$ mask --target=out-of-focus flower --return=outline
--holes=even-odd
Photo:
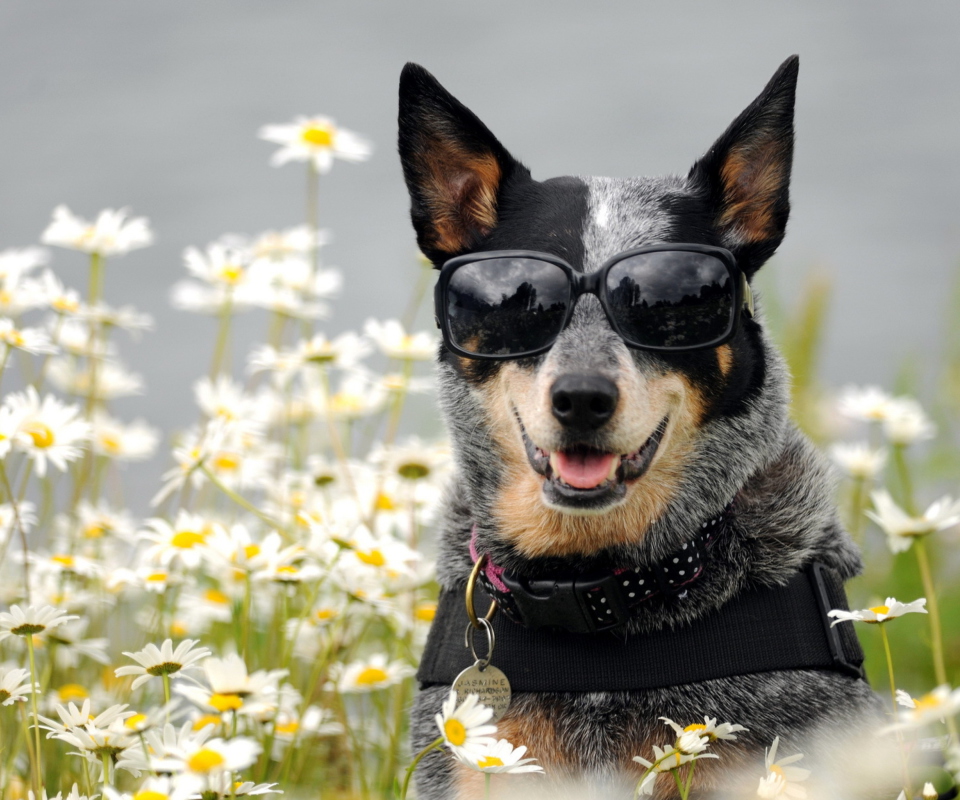
[[[11,248],[0,251],[0,280],[8,280],[18,281],[21,277],[31,272],[38,267],[48,263],[50,256],[49,251],[40,247],[28,247],[26,248]]]
[[[37,474],[42,477],[46,474],[47,460],[62,471],[66,470],[67,463],[80,457],[83,451],[82,446],[90,437],[90,424],[80,419],[80,407],[64,404],[52,395],[47,395],[41,400],[35,388],[30,385],[25,391],[8,395],[4,403],[18,422],[17,426],[16,445],[35,461]]]
[[[886,437],[893,445],[908,446],[916,442],[929,439],[935,434],[936,428],[924,412],[922,407],[916,400],[906,397],[901,397],[894,400],[890,403],[883,421],[883,430]]]
[[[120,461],[134,461],[148,459],[154,454],[159,440],[159,432],[140,419],[126,425],[104,413],[95,414],[92,424],[91,444],[94,452],[100,455]]]
[[[477,695],[471,693],[458,705],[456,691],[452,689],[447,699],[443,702],[440,713],[435,716],[435,721],[446,744],[457,757],[464,761],[482,758],[484,750],[495,742],[490,735],[496,733],[496,726],[488,723],[493,715],[493,709],[480,703]]]
[[[39,684],[31,683],[29,669],[7,668],[0,666],[0,705],[9,706],[18,701],[26,701],[27,695],[39,690]]]
[[[142,538],[153,543],[144,554],[143,558],[168,567],[175,559],[191,570],[200,564],[208,535],[212,532],[213,526],[204,518],[181,509],[178,513],[173,525],[160,518],[152,518],[146,521],[147,529],[140,533]]]
[[[64,204],[54,209],[52,221],[43,233],[40,240],[44,243],[106,256],[120,255],[153,244],[153,235],[146,218],[127,219],[127,210],[102,210],[93,224],[74,215]]]
[[[531,758],[523,758],[527,750],[525,746],[514,748],[510,742],[503,738],[484,748],[480,757],[460,760],[472,769],[483,773],[500,774],[543,773],[543,768],[539,765],[532,763],[537,759]]]
[[[829,448],[829,453],[832,459],[852,478],[863,480],[871,480],[880,474],[886,463],[888,453],[883,449],[875,449],[864,443],[836,443]]]
[[[193,247],[185,249],[183,256],[186,268],[193,276],[210,285],[218,285],[230,289],[235,289],[244,285],[248,277],[249,254],[241,249],[228,246],[221,242],[209,244],[204,253]]]
[[[13,605],[8,612],[0,612],[0,641],[11,636],[36,636],[52,629],[72,619],[79,619],[74,615],[70,615],[50,606],[39,607],[31,605],[24,607]]]
[[[0,343],[11,349],[18,349],[31,354],[55,353],[58,348],[51,342],[48,334],[41,329],[31,328],[17,329],[11,319],[0,319]]]
[[[413,668],[400,661],[388,661],[386,656],[382,654],[375,654],[369,658],[356,661],[343,667],[338,682],[338,690],[343,693],[365,693],[384,689],[397,684],[414,673]]]
[[[357,162],[363,161],[370,157],[372,149],[368,142],[353,132],[336,126],[332,119],[322,116],[305,117],[299,116],[292,123],[283,125],[266,125],[259,130],[258,135],[261,139],[282,145],[281,149],[274,153],[271,159],[272,166],[281,166],[291,161],[311,161],[318,173],[326,173],[332,168],[334,158]]]
[[[897,694],[897,700],[900,705],[905,706],[905,710],[900,713],[900,721],[880,730],[881,734],[902,730],[917,729],[955,715],[960,712],[960,689],[952,689],[949,685],[943,684],[927,694],[914,699],[905,693]]]
[[[115,670],[115,676],[138,675],[131,688],[136,689],[153,677],[174,676],[181,676],[184,671],[200,669],[197,662],[211,654],[210,649],[203,647],[194,649],[194,645],[199,643],[195,640],[187,639],[182,641],[174,651],[171,639],[166,639],[159,648],[149,642],[141,651],[123,653],[137,662],[141,666],[123,666]]]
[[[886,533],[891,551],[895,553],[907,551],[915,538],[954,527],[960,522],[960,500],[954,501],[946,496],[930,505],[921,516],[912,516],[898,506],[886,490],[879,490],[871,494],[875,509],[864,512]]]
[[[881,623],[908,613],[927,613],[925,608],[926,598],[921,598],[910,603],[904,604],[889,596],[883,604],[868,609],[849,611],[838,609],[831,610],[827,615],[835,619],[831,627],[843,621],[862,621],[868,623]]]
[[[780,738],[776,736],[770,748],[765,754],[766,775],[760,781],[757,793],[760,798],[777,798],[781,797],[804,798],[808,795],[802,786],[795,785],[809,778],[810,771],[793,765],[804,757],[799,753],[777,761],[776,756]]]
[[[89,365],[79,366],[73,359],[63,358],[55,358],[49,363],[47,372],[51,382],[62,392],[80,397],[87,397],[93,394],[96,399],[109,400],[143,393],[144,383],[140,375],[128,371],[119,363],[112,360],[101,360],[93,369]]]
[[[389,320],[382,322],[370,318],[364,325],[364,333],[375,342],[378,347],[386,356],[400,360],[423,361],[433,360],[437,350],[438,339],[434,334],[427,332],[407,333],[399,321],[395,320]]]
[[[894,402],[894,398],[876,386],[861,387],[849,386],[843,389],[838,400],[838,409],[841,414],[853,419],[870,422],[881,422],[887,418]]]
[[[260,670],[248,675],[246,664],[239,655],[231,654],[224,658],[207,658],[201,666],[210,687],[209,691],[201,686],[178,686],[178,692],[193,702],[221,713],[232,711],[239,714],[256,715],[276,708],[280,681],[287,673],[286,669],[270,670]]]

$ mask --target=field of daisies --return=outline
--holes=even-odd
[[[117,357],[116,338],[152,327],[144,313],[109,304],[108,263],[152,242],[151,223],[126,211],[104,210],[90,222],[59,206],[37,245],[0,252],[0,456],[0,800],[49,797],[172,800],[270,794],[362,800],[414,796],[410,777],[423,754],[409,752],[406,728],[416,666],[436,606],[431,562],[433,524],[449,461],[446,443],[401,436],[407,397],[430,392],[435,332],[411,330],[432,275],[425,264],[413,298],[397,306],[404,319],[354,321],[357,330],[330,338],[321,329],[342,278],[319,259],[326,236],[317,217],[317,189],[336,159],[360,162],[370,153],[369,143],[321,116],[262,128],[260,137],[279,145],[273,164],[299,163],[307,183],[306,219],[246,239],[231,235],[183,252],[187,278],[171,288],[176,307],[213,317],[209,372],[193,382],[197,422],[190,430],[159,432],[144,422],[117,419],[110,403],[142,388]],[[838,495],[847,525],[866,551],[867,573],[851,586],[852,613],[835,615],[837,624],[861,624],[873,685],[889,695],[890,726],[879,733],[898,742],[904,799],[946,792],[960,771],[954,716],[960,709],[960,593],[955,588],[960,503],[937,492],[960,474],[955,444],[960,377],[960,331],[954,330],[942,384],[927,409],[905,391],[856,386],[829,393],[813,377],[825,294],[815,286],[795,309],[771,309],[771,317],[796,375],[795,410],[799,423],[829,450],[843,476]],[[537,753],[501,739],[477,697],[450,697],[437,719],[435,748],[484,775],[487,796],[496,796],[518,772],[538,780]],[[697,759],[723,756],[724,742],[742,730],[735,720],[665,720],[662,745],[637,755],[637,793],[650,794],[666,780],[687,798]],[[756,797],[805,797],[811,774],[773,740],[755,775]],[[169,465],[146,517],[134,515],[116,489],[120,470],[154,455],[169,445]],[[231,370],[231,337],[237,313],[252,308],[266,316],[268,336]],[[56,274],[57,247],[89,256],[89,285],[70,288]],[[943,757],[916,759],[920,749]]]

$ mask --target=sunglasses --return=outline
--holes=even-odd
[[[443,264],[435,290],[436,318],[447,347],[461,356],[478,359],[511,359],[536,355],[549,349],[570,321],[577,299],[585,293],[596,295],[612,327],[628,346],[641,350],[679,352],[716,347],[728,341],[737,330],[742,310],[754,316],[753,297],[745,276],[728,249],[689,243],[639,247],[613,256],[596,272],[580,273],[563,260],[549,254],[526,251],[495,251],[458,256]]]

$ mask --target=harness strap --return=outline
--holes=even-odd
[[[507,675],[515,692],[561,692],[632,691],[695,683],[713,679],[778,670],[813,669],[833,670],[862,679],[863,653],[851,624],[831,627],[827,612],[834,608],[848,608],[842,583],[833,571],[818,563],[794,575],[785,586],[756,589],[742,593],[722,607],[687,625],[640,635],[625,635],[621,632],[577,633],[523,627],[497,614],[493,621],[497,644],[494,664]],[[452,684],[458,674],[474,662],[463,643],[463,632],[468,623],[461,590],[443,590],[417,677],[423,687]]]

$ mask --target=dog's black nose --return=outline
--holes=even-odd
[[[555,381],[551,390],[552,413],[564,426],[576,430],[591,431],[600,427],[608,421],[616,409],[619,393],[615,384],[610,380],[600,375],[592,374],[563,375]]]

